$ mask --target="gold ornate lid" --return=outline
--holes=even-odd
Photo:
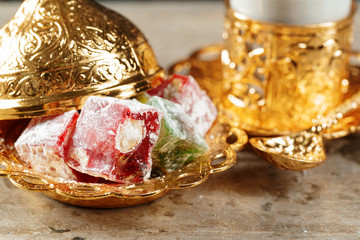
[[[12,119],[55,114],[74,108],[79,109],[89,95],[107,95],[127,98],[135,95],[150,88],[152,79],[163,75],[163,70],[158,64],[151,48],[140,30],[126,18],[106,8],[92,0],[25,0],[16,14],[0,31],[0,119]]]

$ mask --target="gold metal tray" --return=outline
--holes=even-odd
[[[78,206],[102,208],[109,208],[122,207],[141,204],[159,198],[172,189],[177,189],[193,187],[205,181],[211,173],[223,171],[231,167],[236,161],[236,152],[242,149],[248,141],[247,135],[244,131],[236,129],[225,123],[222,115],[219,115],[215,123],[206,136],[210,149],[206,154],[195,160],[190,164],[170,173],[164,173],[153,171],[152,176],[150,180],[134,184],[120,184],[116,183],[102,184],[98,184],[71,182],[63,182],[45,175],[40,174],[29,169],[23,165],[14,148],[14,143],[27,124],[29,120],[24,119],[20,120],[10,120],[0,121],[0,176],[9,178],[12,183],[19,188],[31,191],[41,192],[52,198],[62,202]]]
[[[259,128],[255,128],[252,126],[246,125],[241,122],[241,115],[236,114],[236,115],[227,109],[223,109],[222,104],[223,99],[225,98],[223,88],[224,84],[222,76],[221,55],[223,48],[222,44],[210,45],[202,48],[196,51],[188,58],[175,64],[169,69],[169,73],[191,74],[197,80],[199,84],[212,98],[214,102],[223,113],[227,115],[226,118],[231,125],[236,128],[243,129],[249,134],[255,136],[270,136],[288,134],[288,133],[277,132]],[[324,134],[325,138],[330,139],[342,137],[355,132],[360,131],[360,111],[354,111],[347,115],[334,126]],[[344,97],[345,100],[360,90],[360,54],[354,52],[352,55],[351,63],[349,67],[350,71],[349,84],[349,91]]]

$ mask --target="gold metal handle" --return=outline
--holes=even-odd
[[[214,154],[213,158],[211,159],[210,172],[211,173],[216,173],[224,171],[228,169],[233,166],[236,162],[237,157],[236,152],[232,149],[227,149],[222,152],[217,153],[219,154]]]
[[[349,98],[347,99],[341,104],[327,114],[324,118],[319,121],[320,123],[324,123],[319,127],[318,131],[322,131],[322,130],[331,128],[334,125],[347,114],[354,110],[358,109],[360,106],[360,91],[358,91]],[[351,57],[354,57],[360,60],[360,52],[352,51],[351,53]]]

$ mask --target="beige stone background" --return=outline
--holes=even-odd
[[[212,175],[205,183],[195,188],[183,190],[173,190],[163,197],[153,202],[138,206],[119,209],[88,209],[71,206],[53,200],[39,193],[26,192],[15,187],[6,179],[0,179],[0,239],[179,239],[360,239],[360,135],[353,135],[342,139],[327,142],[328,159],[323,165],[305,172],[292,172],[280,170],[268,164],[249,149],[239,152],[237,164],[226,172]],[[105,2],[106,5],[128,17],[142,29],[154,49],[161,65],[166,68],[177,60],[184,58],[192,51],[204,45],[220,42],[224,9],[222,2],[133,2]],[[0,25],[5,24],[15,12],[20,2],[0,3]],[[357,13],[356,42],[360,42],[359,15]],[[356,43],[354,47],[360,49],[360,44]]]

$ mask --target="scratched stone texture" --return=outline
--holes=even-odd
[[[72,239],[76,240],[89,239],[360,239],[360,233],[360,140],[360,135],[352,135],[342,139],[327,142],[328,160],[321,166],[305,172],[290,172],[277,169],[258,157],[248,148],[238,154],[238,163],[228,171],[212,175],[205,183],[192,189],[174,190],[158,200],[143,205],[119,209],[88,209],[71,206],[53,200],[39,193],[33,193],[18,189],[6,179],[0,179],[0,239]],[[137,2],[130,2],[122,3],[109,2],[105,4],[128,17],[143,30],[158,57],[160,64],[166,68],[174,62],[185,57],[192,51],[201,46],[221,41],[222,22],[224,9],[221,2]],[[2,25],[12,16],[20,2],[0,3],[0,24]],[[354,39],[359,39],[359,30]],[[360,44],[355,44],[356,49]]]

